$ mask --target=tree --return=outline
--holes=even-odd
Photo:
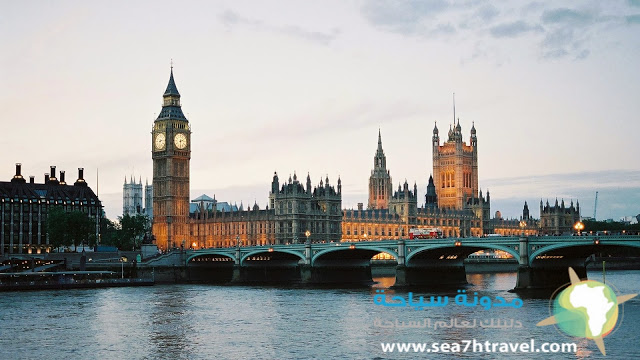
[[[144,236],[149,230],[149,221],[147,216],[138,214],[134,216],[126,214],[119,217],[117,222],[112,221],[104,217],[101,220],[100,228],[101,236],[101,244],[105,245],[114,246],[121,250],[134,250],[138,248],[142,242]]]
[[[621,232],[622,230],[629,231],[640,231],[640,223],[634,224],[628,224],[620,222],[594,221],[596,220],[585,220],[583,221],[585,228],[582,232],[599,231],[606,231]]]
[[[148,216],[139,214],[133,216],[126,214],[118,218],[121,229],[120,232],[120,240],[121,250],[126,249],[130,249],[134,250],[139,247],[143,237],[148,231]]]
[[[119,247],[119,237],[120,225],[117,223],[112,221],[105,217],[102,217],[100,224],[100,237],[101,235],[100,243],[104,245],[114,246]]]
[[[76,247],[84,243],[91,245],[95,242],[95,226],[93,220],[84,213],[79,211],[66,212],[61,208],[54,208],[49,211],[47,222],[47,229],[49,236],[49,243],[55,247],[74,245]]]
[[[67,214],[67,218],[68,234],[70,242],[74,245],[76,249],[78,245],[86,244],[90,246],[93,246],[95,242],[95,224],[93,220],[88,217],[85,213],[78,211],[73,211]]]
[[[59,208],[54,208],[49,211],[47,219],[47,230],[49,237],[49,243],[55,248],[63,246],[70,246],[72,243],[68,234],[68,218],[66,213],[63,209]]]

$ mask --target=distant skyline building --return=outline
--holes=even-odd
[[[134,216],[143,213],[144,209],[143,202],[143,188],[141,178],[137,183],[134,179],[132,175],[128,183],[126,176],[124,180],[123,191],[123,216],[126,215]]]
[[[149,185],[147,181],[143,189],[141,178],[136,182],[132,174],[128,182],[125,176],[123,188],[123,216],[128,215],[132,216],[139,215],[146,215],[151,220],[153,215],[152,211],[153,195],[152,185]]]

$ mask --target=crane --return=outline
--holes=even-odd
[[[594,212],[593,217],[595,221],[596,219],[597,206],[598,198],[598,191],[596,191],[595,195]]]

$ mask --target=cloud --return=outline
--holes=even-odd
[[[498,9],[492,5],[490,4],[489,4],[478,9],[476,13],[477,16],[482,20],[486,22],[488,22],[494,19],[499,13]]]
[[[308,31],[296,26],[288,26],[279,29],[279,32],[290,35],[307,40],[327,45],[332,41],[339,35],[340,31],[337,29],[333,29],[331,33],[325,33],[312,31]]]
[[[573,56],[574,60],[582,60],[587,58],[591,53],[590,49],[585,48],[584,44],[589,42],[589,34],[582,31],[577,31],[571,26],[565,26],[547,32],[541,44],[542,53],[542,57],[548,59],[556,59],[566,57]]]
[[[443,0],[412,0],[396,1],[370,0],[365,2],[362,8],[362,12],[364,16],[369,22],[375,26],[382,27],[388,30],[404,34],[414,34],[422,32],[425,26],[424,22],[427,19],[432,18],[448,9],[449,5],[447,1]]]
[[[564,27],[548,32],[542,42],[543,57],[548,58],[558,58],[566,56],[570,53],[566,49],[567,46],[575,46],[575,41],[574,30],[569,27]]]
[[[528,24],[521,20],[513,22],[501,24],[493,27],[490,30],[491,35],[497,38],[506,37],[515,37],[527,32],[534,31],[542,31],[543,29],[539,26],[533,26]]]
[[[584,49],[579,53],[577,54],[575,59],[578,60],[584,59],[588,57],[590,55],[590,51],[588,49]]]
[[[559,7],[547,2],[534,2],[496,6],[489,1],[477,0],[469,0],[461,2],[450,2],[442,0],[414,1],[399,1],[365,0],[360,13],[371,25],[382,30],[410,37],[418,37],[430,42],[444,37],[444,41],[450,41],[453,36],[462,41],[475,38],[477,43],[487,38],[494,40],[488,44],[496,49],[489,53],[497,65],[505,61],[499,57],[504,54],[502,41],[526,36],[528,41],[534,41],[535,49],[543,60],[554,60],[558,59],[581,60],[588,58],[594,50],[592,46],[600,40],[607,41],[607,33],[622,27],[630,27],[640,23],[640,14],[635,15],[623,7],[605,7],[589,2],[572,3],[565,7]],[[461,54],[461,64],[478,56],[477,54]],[[640,0],[629,1],[630,6],[640,6]]]
[[[593,14],[586,12],[574,10],[566,8],[558,8],[560,9],[547,10],[543,12],[541,19],[543,23],[548,24],[569,24],[575,26],[583,26],[591,24],[594,22],[595,18]]]
[[[243,24],[248,25],[261,26],[265,25],[261,21],[253,20],[243,17],[236,13],[230,10],[223,11],[223,13],[219,15],[219,18],[224,25],[230,26]]]
[[[635,25],[640,24],[640,14],[635,14],[637,15],[631,15],[626,17],[626,20],[627,24]]]
[[[431,32],[431,34],[438,35],[438,34],[447,35],[453,34],[457,33],[455,28],[452,24],[448,23],[446,24],[438,24]]]
[[[268,31],[286,35],[317,43],[324,45],[327,45],[334,40],[341,32],[337,29],[332,29],[330,33],[325,33],[317,31],[310,31],[297,26],[273,26],[265,23],[259,20],[251,19],[242,16],[230,10],[227,10],[218,16],[220,20],[226,27],[240,26],[241,25],[249,26],[261,31]]]

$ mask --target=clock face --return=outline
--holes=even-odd
[[[177,134],[176,133],[174,140],[175,146],[179,149],[184,149],[187,145],[187,139],[185,135],[181,133]]]
[[[163,150],[165,147],[166,143],[165,138],[165,134],[161,133],[159,134],[157,134],[155,138],[155,146],[156,150]]]

